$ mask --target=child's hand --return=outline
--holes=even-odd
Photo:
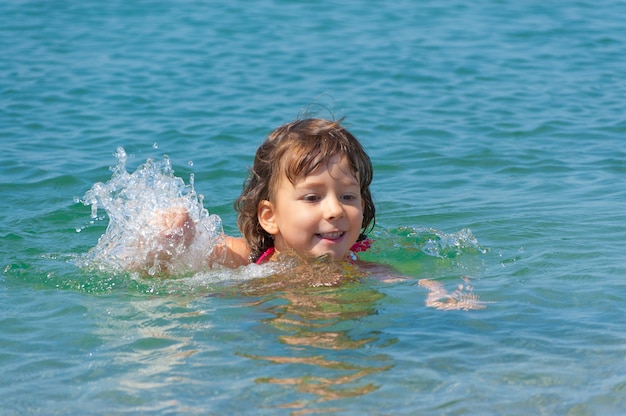
[[[163,249],[158,256],[160,260],[167,260],[169,259],[189,246],[193,240],[195,235],[195,225],[193,220],[186,209],[182,207],[171,207],[164,210],[160,210],[156,211],[154,217],[150,220],[149,225],[154,228],[157,236],[157,240]]]

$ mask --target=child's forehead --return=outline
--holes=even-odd
[[[315,178],[329,173],[332,178],[346,182],[352,182],[359,183],[357,174],[352,168],[347,156],[342,154],[337,154],[321,160],[313,166],[309,166],[297,175],[296,172],[281,171],[280,180],[287,180],[294,185],[302,182],[311,181]]]

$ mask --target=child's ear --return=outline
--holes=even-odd
[[[278,227],[275,220],[275,210],[273,205],[270,201],[262,200],[259,204],[257,210],[257,215],[259,223],[264,230],[270,235],[274,235],[278,234]]]

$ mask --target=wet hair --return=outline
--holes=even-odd
[[[369,188],[373,177],[373,167],[370,159],[357,139],[340,124],[343,119],[335,121],[313,118],[295,121],[281,126],[271,132],[265,141],[257,150],[252,168],[244,183],[242,193],[233,205],[238,213],[238,225],[251,252],[250,259],[253,263],[268,249],[274,245],[273,237],[262,228],[258,220],[258,206],[262,200],[274,201],[274,193],[281,179],[285,177],[293,184],[300,178],[305,177],[315,171],[321,164],[326,163],[335,156],[346,156],[351,170],[359,182],[361,197],[363,201],[363,219],[361,231],[363,235],[373,228],[375,223],[375,208]]]

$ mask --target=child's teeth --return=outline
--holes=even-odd
[[[341,232],[337,232],[335,233],[330,233],[322,234],[323,239],[324,238],[333,239],[339,238],[342,234]]]

